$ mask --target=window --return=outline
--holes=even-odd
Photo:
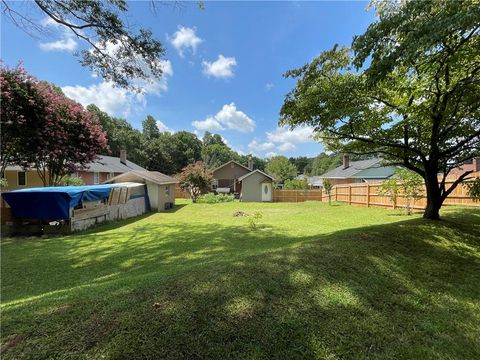
[[[114,175],[115,177],[114,172],[111,172],[107,175],[107,179],[110,179],[114,177]]]
[[[20,171],[18,172],[17,173],[17,182],[18,186],[26,186],[26,172],[24,171]]]
[[[217,189],[218,185],[218,180],[216,179],[215,178],[212,182],[211,187],[213,190]]]
[[[98,172],[94,172],[93,175],[93,183],[95,184],[99,184],[100,180],[100,173]]]
[[[165,194],[168,198],[170,194],[170,186],[167,185],[166,187]]]

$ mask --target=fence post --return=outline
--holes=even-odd
[[[351,185],[348,185],[348,190],[349,188],[348,195],[348,203],[351,204]]]
[[[370,185],[371,184],[367,183],[367,199],[366,201],[367,203],[366,204],[368,208],[370,205]]]
[[[338,189],[335,185],[335,199],[336,203],[338,200],[337,191],[338,193]]]
[[[298,203],[298,190],[294,190],[295,192],[296,197],[295,195],[296,198],[296,203]]]

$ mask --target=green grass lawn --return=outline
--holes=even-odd
[[[456,208],[444,209],[442,222],[425,221],[418,215],[404,216],[389,210],[312,202],[293,204],[189,204],[185,202],[173,211],[148,215],[128,221],[107,224],[83,233],[60,237],[3,239],[1,244],[2,358],[137,359],[294,358],[480,359],[480,210]],[[263,217],[257,230],[248,229],[246,217],[232,217],[235,210],[263,212]]]

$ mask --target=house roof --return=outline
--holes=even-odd
[[[344,169],[342,165],[320,176],[320,178],[341,178],[353,178],[359,176],[363,177],[359,173],[367,169],[374,168],[380,169],[386,167],[382,165],[383,158],[372,158],[372,159],[357,161],[351,161],[348,168]],[[390,174],[382,177],[388,177],[392,174]]]
[[[129,171],[134,170],[146,171],[146,169],[128,160],[127,160],[125,165],[121,162],[119,157],[115,157],[103,155],[98,155],[98,159],[94,161],[86,166],[86,171],[99,172],[107,172],[124,173]]]
[[[160,185],[175,184],[179,183],[178,180],[170,176],[161,173],[156,171],[150,171],[142,170],[144,171],[136,170],[131,170],[131,171],[121,174],[110,179],[103,183],[128,182],[137,182],[143,180],[149,181]]]
[[[230,163],[234,163],[239,166],[249,171],[251,170],[247,167],[234,160],[231,160],[227,162],[214,169],[212,172],[214,172],[230,164]]]
[[[242,181],[244,179],[257,172],[263,175],[268,178],[269,178],[273,181],[274,180],[273,177],[265,173],[258,169],[255,170],[250,172],[238,178],[238,181]]]
[[[103,155],[98,155],[96,160],[88,164],[81,171],[117,173],[124,173],[133,170],[147,171],[144,168],[128,160],[127,160],[125,165],[121,162],[119,157],[115,157]],[[23,168],[20,166],[7,166],[6,170],[11,171],[23,171]]]

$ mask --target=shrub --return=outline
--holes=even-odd
[[[331,205],[331,192],[333,188],[333,185],[329,179],[323,179],[323,187],[324,191],[328,196],[329,205]]]
[[[207,193],[198,197],[197,200],[198,203],[205,203],[210,204],[219,203],[232,202],[234,201],[234,197],[233,195],[223,194]]]
[[[464,185],[464,186],[467,190],[470,197],[472,197],[474,202],[476,202],[480,201],[480,177],[472,181],[465,184]]]
[[[416,201],[422,197],[423,179],[417,174],[412,171],[405,169],[396,170],[394,177],[383,182],[378,192],[387,196],[392,200],[395,209],[396,208],[398,195],[404,197],[405,201],[405,212],[408,216],[411,214]]]
[[[307,179],[286,179],[284,183],[283,189],[288,190],[306,190],[309,188]]]
[[[84,182],[82,178],[75,176],[66,176],[61,180],[61,184],[65,186],[80,186],[84,185]]]
[[[250,228],[250,229],[255,230],[258,226],[258,221],[262,219],[263,215],[261,212],[257,211],[256,211],[250,216],[248,216],[247,223]]]

